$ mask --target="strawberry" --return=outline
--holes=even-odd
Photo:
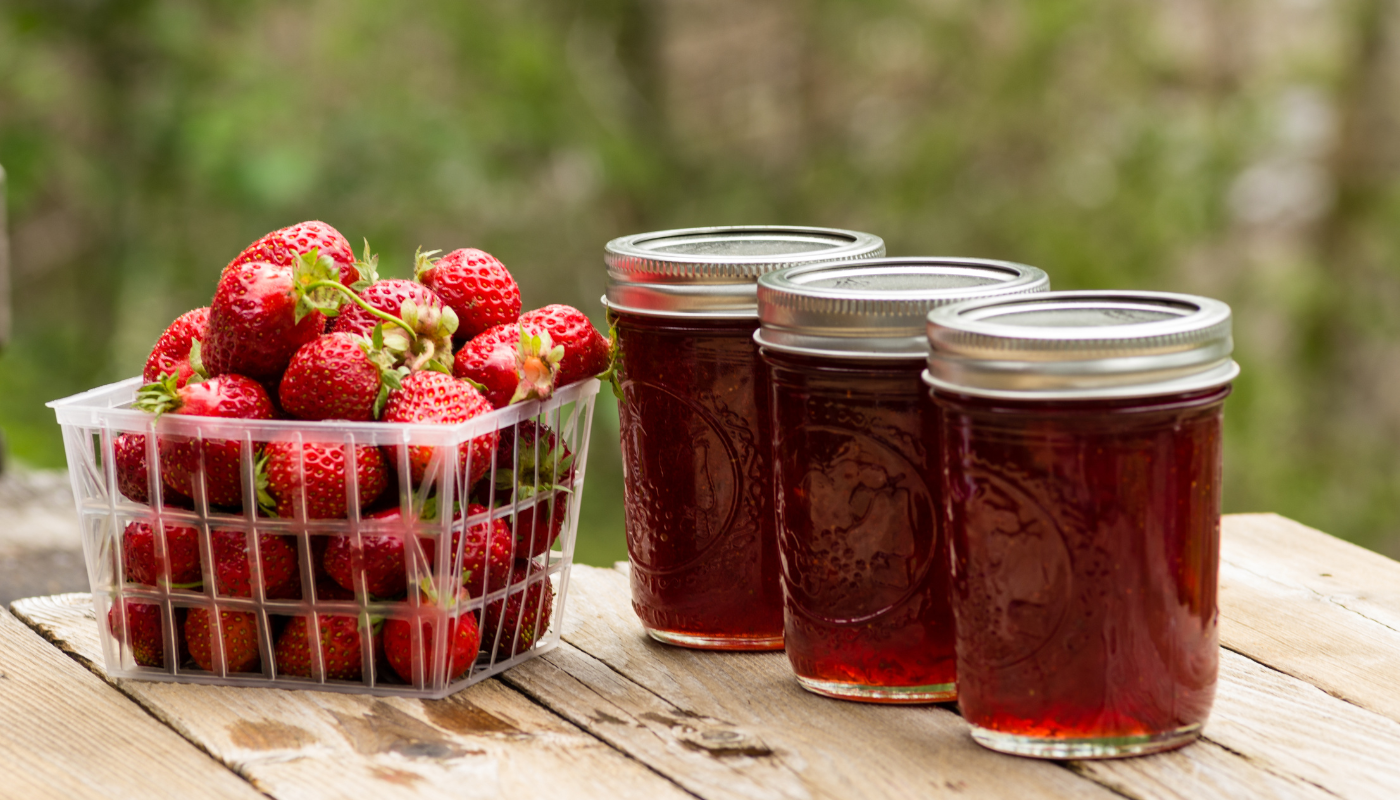
[[[516,558],[534,557],[548,550],[558,538],[568,514],[569,493],[574,473],[574,460],[571,452],[550,429],[530,419],[517,424],[515,435],[503,434],[498,450],[495,483],[499,505],[506,505],[517,500],[521,505],[515,515]]]
[[[362,643],[357,617],[338,615],[324,615],[319,618],[320,647],[325,679],[359,681],[362,677]],[[311,649],[308,633],[311,618],[304,616],[294,616],[277,639],[274,654],[279,674],[312,678],[316,658]]]
[[[483,391],[496,407],[526,399],[549,397],[555,387],[566,385],[607,372],[611,358],[609,344],[581,311],[565,305],[551,305],[522,315],[516,323],[494,327],[478,335],[459,349],[454,360],[453,374],[485,387]]]
[[[156,382],[163,374],[175,374],[178,386],[182,386],[201,369],[198,342],[206,341],[210,308],[204,307],[187,312],[176,319],[159,337],[145,364],[143,378],[147,383]]]
[[[465,546],[461,529],[455,526],[452,536],[452,554],[448,557],[454,561],[461,552],[461,582],[470,597],[478,597],[504,587],[509,577],[514,557],[510,529],[502,519],[482,521],[465,529]],[[436,541],[433,537],[419,537],[429,567],[435,569]],[[484,514],[489,510],[482,505],[468,504],[467,516]],[[462,519],[459,509],[453,520]]]
[[[111,607],[108,616],[108,626],[113,636],[119,641],[130,646],[134,660],[138,665],[150,667],[164,667],[164,638],[162,627],[163,613],[159,605],[128,599]]]
[[[265,445],[263,459],[257,464],[259,505],[264,511],[288,518],[296,518],[305,496],[305,519],[346,518],[347,510],[346,452],[342,444],[275,442]],[[378,498],[388,484],[388,474],[380,449],[374,446],[362,445],[355,448],[357,499],[358,507],[364,508]]]
[[[321,536],[312,536],[311,541],[313,570],[315,578],[315,601],[340,600],[355,600],[355,594],[353,590],[347,589],[334,580],[327,571],[325,567],[325,556],[330,540],[343,537]]]
[[[347,333],[331,333],[317,338],[299,348],[291,359],[278,387],[278,394],[282,408],[291,415],[304,420],[342,419],[352,421],[372,421],[391,387],[385,381],[381,366],[371,358],[372,343],[368,339]],[[398,378],[395,373],[391,379],[396,386]]]
[[[419,371],[404,377],[400,388],[390,392],[382,418],[386,422],[443,424],[454,425],[492,411],[492,405],[470,384],[439,372]],[[491,470],[491,455],[497,444],[498,434],[493,431],[458,446],[457,470],[465,477],[467,486],[473,484]],[[422,481],[436,450],[429,446],[409,446],[408,453],[411,479],[415,484]]]
[[[382,598],[394,597],[404,593],[407,587],[407,570],[404,551],[404,541],[410,526],[403,524],[400,509],[394,508],[369,515],[366,519],[382,521],[391,528],[391,532],[380,534],[361,534],[361,547],[356,547],[353,536],[331,536],[326,546],[323,561],[325,572],[339,585],[352,592],[356,591],[356,575],[364,574],[365,589],[371,597]]]
[[[498,259],[478,249],[457,249],[437,260],[431,259],[432,253],[420,253],[417,258],[416,278],[435,292],[457,314],[458,326],[455,337],[459,344],[494,326],[515,321],[521,313],[521,300],[518,285],[506,268]]]
[[[258,671],[260,663],[259,643],[260,639],[256,618],[253,613],[227,610],[222,610],[218,619],[224,656],[222,663],[226,665],[229,673]],[[191,608],[184,624],[185,636],[190,655],[199,667],[216,673],[216,650],[212,640],[214,635],[208,608]]]
[[[423,619],[419,627],[420,649],[413,648],[414,620],[393,618],[386,621],[383,630],[383,642],[385,655],[395,673],[406,682],[415,684],[415,672],[421,670],[423,685],[433,681],[434,657],[434,627],[431,621]],[[475,662],[481,638],[475,612],[464,612],[459,617],[447,619],[446,637],[449,653],[445,667],[446,681],[455,680],[467,672]]]
[[[555,345],[564,347],[564,354],[554,386],[565,386],[604,373],[609,368],[609,342],[593,326],[587,316],[577,309],[564,304],[554,304],[522,314],[519,321],[523,329],[537,334],[548,331]]]
[[[164,525],[163,547],[158,548],[154,528],[149,520],[135,520],[127,524],[123,534],[123,559],[125,580],[137,584],[175,588],[195,588],[203,583],[198,533],[193,527]],[[156,555],[163,550],[170,569],[166,569],[167,561]]]
[[[542,573],[531,574],[529,563],[515,566],[511,576],[512,591],[503,599],[487,604],[484,625],[484,636],[489,642],[484,649],[495,650],[494,658],[508,658],[533,647],[548,629],[551,617],[554,592],[548,576]]]
[[[453,333],[458,328],[458,319],[453,310],[445,306],[433,291],[420,283],[397,279],[385,279],[371,284],[358,295],[364,305],[355,303],[343,308],[332,326],[333,332],[358,334],[369,338],[375,326],[383,322],[382,316],[373,314],[366,306],[403,321],[417,335],[410,340],[401,327],[392,325],[384,330],[384,339],[389,350],[401,354],[402,361],[412,370],[431,368],[445,373],[451,370]]]
[[[135,502],[143,504],[150,503],[148,462],[146,452],[146,438],[143,434],[122,433],[113,441],[114,461],[118,491]],[[162,499],[166,505],[183,508],[193,508],[193,500],[167,486],[162,489]]]
[[[554,345],[548,332],[521,335],[522,329],[517,323],[498,325],[483,332],[462,346],[454,358],[453,372],[455,376],[473,382],[496,408],[527,399],[546,398],[552,393],[559,364],[564,355],[563,348]]]
[[[267,599],[301,599],[301,577],[294,537],[258,533],[257,554],[260,558],[263,585]],[[235,597],[251,597],[252,558],[247,548],[247,536],[243,531],[215,529],[211,536],[215,580],[218,594]]]
[[[466,529],[465,543],[462,558],[462,583],[470,596],[474,598],[505,587],[511,572],[513,556],[511,530],[502,518],[474,524]],[[467,508],[467,516],[473,516],[486,513],[488,509],[482,505],[470,504]],[[458,534],[454,531],[453,540],[454,551],[459,542]]]
[[[246,419],[272,419],[275,413],[271,401],[261,384],[240,375],[227,374],[177,388],[175,376],[171,375],[159,382],[148,384],[139,390],[133,407],[159,415],[166,412],[183,415]],[[235,506],[242,502],[242,471],[240,467],[241,444],[236,440],[206,439],[197,441],[185,436],[168,435],[157,438],[162,478],[167,486],[186,496],[193,496],[202,461],[204,484],[208,503],[215,505]]]
[[[350,245],[343,235],[330,225],[319,221],[307,221],[271,232],[251,244],[227,266],[225,270],[250,262],[264,262],[279,266],[292,266],[298,256],[315,251],[330,258],[337,270],[339,280],[348,287],[363,279],[373,281],[372,272],[375,263],[367,257],[365,262],[357,262]]]
[[[329,257],[308,255],[294,267],[259,261],[237,263],[226,268],[218,283],[210,309],[208,336],[202,347],[203,360],[210,376],[237,373],[262,381],[277,379],[299,348],[319,336],[325,327],[326,317],[318,307],[332,310],[337,302],[336,295],[325,288],[309,288],[310,283],[333,282]]]

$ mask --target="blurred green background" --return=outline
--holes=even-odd
[[[1089,0],[422,0],[414,3],[131,0],[0,0],[0,162],[9,173],[13,329],[0,361],[0,422],[13,458],[35,468],[64,464],[59,432],[44,401],[138,373],[155,337],[179,312],[208,303],[220,267],[263,232],[318,217],[380,250],[385,274],[407,277],[414,248],[482,247],[500,257],[517,276],[527,308],[558,301],[582,307],[601,324],[602,244],[621,234],[697,224],[800,223],[861,229],[884,236],[892,254],[960,254],[1024,261],[1047,269],[1056,288],[1148,288],[1209,294],[1233,303],[1241,377],[1228,407],[1226,511],[1275,511],[1400,557],[1400,48],[1398,3],[1379,0],[1175,0],[1153,3]],[[616,412],[606,392],[596,422],[577,554],[588,564],[624,558]]]

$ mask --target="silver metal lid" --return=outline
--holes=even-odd
[[[757,317],[756,282],[761,275],[792,265],[879,257],[885,253],[883,240],[870,234],[838,229],[791,226],[731,226],[672,230],[631,235],[611,240],[604,249],[609,278],[604,303],[615,310],[656,316]]]
[[[1225,385],[1236,377],[1240,367],[1229,357],[1233,349],[1230,306],[1216,300],[1184,294],[1128,291],[1072,291],[972,302],[936,309],[928,315],[927,336],[931,347],[925,379],[932,387],[970,395],[1011,399],[1085,399],[1153,396],[1203,390]]]
[[[849,358],[923,359],[929,351],[925,328],[928,312],[936,307],[973,299],[1047,291],[1050,283],[1043,270],[1015,263],[967,258],[923,257],[889,257],[850,262],[794,266],[761,276],[758,282],[758,303],[761,326],[754,337],[762,347],[806,355]]]

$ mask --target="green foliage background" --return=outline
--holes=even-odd
[[[0,0],[0,162],[8,172],[15,330],[0,360],[0,423],[14,457],[36,467],[62,466],[61,440],[44,401],[137,373],[157,334],[181,311],[208,303],[220,267],[263,232],[315,217],[375,246],[385,275],[408,276],[414,248],[481,247],[499,256],[519,279],[526,306],[572,303],[602,321],[602,243],[623,233],[699,224],[800,223],[862,229],[884,236],[892,254],[959,254],[1011,259],[1044,267],[1057,288],[1148,288],[1209,293],[1234,304],[1241,377],[1228,410],[1226,510],[1273,510],[1392,554],[1400,554],[1400,383],[1397,199],[1396,108],[1394,4],[1372,0],[1287,6],[1258,2],[1140,4],[1094,0],[761,0],[720,3],[708,18],[682,0],[487,0],[483,2],[179,2],[175,0]],[[624,558],[616,408],[600,401],[577,554],[585,563]],[[746,53],[745,26],[765,18],[790,61],[734,79],[721,68]],[[737,113],[725,97],[768,84],[777,88]]]

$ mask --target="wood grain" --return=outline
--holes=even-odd
[[[635,798],[639,800],[679,800],[688,796],[677,787],[496,680],[487,680],[441,701],[301,691],[254,689],[121,680],[118,687],[154,715],[267,793],[282,800],[353,796],[388,798]],[[97,634],[88,595],[62,595],[16,602],[17,613],[101,671]]]
[[[798,687],[783,653],[713,653],[669,647],[649,640],[631,609],[626,577],[618,571],[574,566],[570,605],[563,633],[567,642],[620,676],[604,694],[587,696],[570,707],[567,691],[549,693],[542,679],[529,688],[575,721],[591,717],[602,721],[587,728],[680,782],[701,797],[921,798],[936,797],[981,798],[1109,798],[1112,793],[1051,763],[999,755],[974,744],[959,716],[943,707],[879,706],[821,698]],[[701,774],[679,757],[685,743],[673,741],[688,718],[738,730],[761,741],[771,755],[739,756],[761,763],[736,765],[732,784],[725,784],[714,770]],[[550,663],[563,670],[576,669],[579,683],[594,681],[593,665],[582,658],[570,664],[566,652]],[[515,670],[511,679],[523,686],[537,673]],[[658,714],[676,724],[649,725],[644,714]]]
[[[1220,585],[1221,641],[1224,646],[1357,705],[1400,721],[1400,584],[1400,564],[1277,515],[1227,515],[1223,525]]]
[[[5,766],[0,792],[2,798],[182,798],[198,797],[257,798],[261,796],[252,786],[164,725],[6,612],[0,609],[0,748]]]

